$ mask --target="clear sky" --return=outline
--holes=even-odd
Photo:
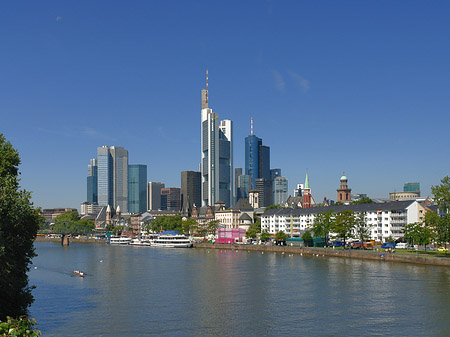
[[[326,1],[4,1],[0,5],[0,131],[19,150],[21,157],[22,187],[32,191],[35,205],[45,207],[78,207],[86,198],[87,165],[101,145],[122,146],[129,150],[129,164],[148,164],[148,181],[161,181],[171,187],[180,187],[180,171],[198,169],[200,158],[200,92],[205,86],[205,70],[209,68],[209,103],[220,118],[234,120],[234,167],[244,166],[244,139],[250,132],[250,117],[254,116],[255,134],[271,147],[271,168],[280,168],[289,181],[291,193],[297,183],[302,183],[308,170],[313,197],[320,203],[324,196],[335,200],[340,177],[344,170],[354,193],[366,193],[371,197],[388,197],[388,193],[402,190],[405,181],[421,182],[422,195],[430,195],[430,187],[449,174],[450,70],[450,1]]]

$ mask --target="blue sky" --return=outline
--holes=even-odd
[[[366,193],[371,197],[387,197],[389,192],[402,190],[404,181],[420,181],[423,196],[430,194],[430,187],[449,174],[450,70],[450,2],[445,1],[66,1],[16,1],[0,3],[0,100],[1,132],[19,150],[22,160],[22,187],[32,191],[35,205],[45,207],[78,207],[86,198],[86,178],[89,159],[95,157],[97,146],[114,145],[128,148],[130,164],[148,164],[148,180],[165,182],[167,186],[180,186],[180,171],[197,169],[200,158],[200,92],[205,86],[205,69],[209,69],[209,104],[221,118],[234,120],[235,168],[244,166],[244,138],[250,133],[250,117],[255,119],[255,134],[271,147],[271,165],[289,179],[290,190],[303,181],[308,170],[313,197],[320,202],[325,197],[335,199],[340,177],[344,170],[354,193]]]

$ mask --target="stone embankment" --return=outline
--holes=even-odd
[[[79,238],[75,238],[71,237],[69,240],[70,243],[106,243],[106,240],[104,239],[95,239]],[[43,237],[37,236],[39,237],[36,237],[35,241],[48,242],[54,242],[61,243],[61,238],[55,238]]]
[[[300,254],[312,256],[322,256],[335,257],[352,258],[396,262],[419,264],[450,267],[450,257],[438,256],[430,256],[413,253],[388,252],[372,250],[351,250],[316,248],[304,248],[284,246],[260,245],[225,244],[196,243],[194,245],[195,248],[217,249],[240,250],[264,252],[271,252],[293,254]]]

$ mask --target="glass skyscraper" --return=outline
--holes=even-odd
[[[86,201],[89,203],[98,203],[98,172],[97,159],[94,158],[90,160],[90,164],[88,166],[87,187],[87,197]]]
[[[252,128],[252,133],[245,138],[245,174],[251,176],[251,182],[252,180],[251,188],[253,189],[257,188],[255,183],[256,179],[261,178],[271,181],[270,160],[270,147],[262,145],[262,139],[254,135]]]
[[[128,165],[128,212],[133,213],[141,213],[146,211],[147,205],[147,165]]]
[[[119,205],[122,212],[128,212],[128,151],[122,147],[112,146],[103,146],[97,148],[98,176],[98,202],[100,206],[105,206],[109,205],[115,208]]]

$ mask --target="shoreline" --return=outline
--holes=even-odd
[[[275,246],[232,244],[228,244],[194,243],[193,247],[201,249],[245,250],[247,251],[283,253],[294,254],[303,254],[310,256],[337,257],[359,259],[406,263],[435,266],[450,267],[450,255],[447,257],[441,257],[410,253],[399,253],[397,252],[391,253],[379,251],[357,250],[353,249],[345,250],[337,250],[321,248],[316,248],[310,247],[304,248],[285,246]],[[105,239],[98,239],[70,238],[70,243],[106,243]],[[45,242],[50,242],[61,243],[61,238],[49,238],[37,237],[34,241]]]
[[[194,248],[208,249],[242,250],[260,252],[270,252],[279,253],[298,254],[310,256],[336,257],[382,261],[407,263],[425,265],[446,267],[450,267],[450,257],[441,257],[424,255],[411,253],[391,253],[379,251],[355,250],[356,249],[341,250],[337,250],[322,248],[316,248],[310,247],[304,248],[284,246],[271,246],[255,245],[233,244],[194,243]]]

